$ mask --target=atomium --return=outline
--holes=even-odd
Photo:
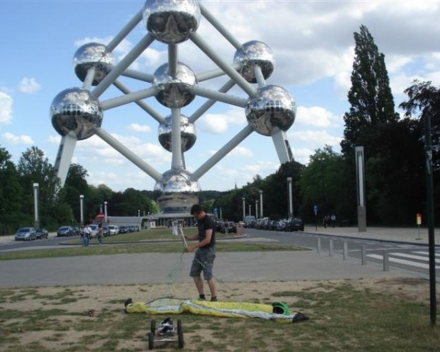
[[[264,43],[260,41],[251,41],[244,44],[241,49],[236,51],[233,62],[239,65],[238,71],[249,83],[258,83],[255,74],[255,67],[258,66],[261,70],[264,78],[266,79],[270,77],[274,69],[274,57],[272,49]]]
[[[181,115],[181,127],[180,131],[181,139],[181,148],[182,152],[185,152],[192,148],[196,141],[197,137],[195,127],[195,125],[189,121],[188,117]],[[158,133],[159,141],[162,147],[168,151],[172,152],[172,116],[166,116],[165,123],[161,123],[158,128]]]
[[[198,83],[197,82],[195,75],[191,69],[186,65],[182,63],[178,63],[176,72],[174,76],[171,75],[169,71],[169,64],[164,64],[159,67],[154,74],[154,79],[153,84],[157,86],[160,90],[156,97],[157,100],[163,105],[170,108],[180,108],[186,106],[194,100],[195,95],[191,93],[191,88]]]
[[[199,26],[201,14],[199,5],[196,0],[165,0],[161,1],[153,0],[147,0],[144,7],[143,14],[143,18],[146,29],[154,35],[157,40],[166,44],[177,44],[186,41],[191,33],[196,31]]]
[[[114,58],[112,53],[108,52],[105,45],[97,43],[89,43],[80,47],[76,52],[73,59],[74,71],[79,79],[84,82],[88,72],[92,68],[95,70],[92,85],[95,86],[100,83],[105,76],[110,72],[114,64]]]
[[[78,88],[71,88],[63,91],[55,97],[51,105],[50,109],[52,124],[56,131],[63,136],[73,132],[77,139],[81,140],[89,138],[94,134],[95,128],[101,126],[103,118],[102,109],[98,100],[91,96],[90,91]]]
[[[245,110],[248,121],[255,129],[259,133],[266,136],[270,136],[276,127],[283,131],[287,131],[291,127],[295,120],[296,114],[296,105],[292,96],[282,87],[271,85],[269,85],[258,89],[258,96],[250,98]]]
[[[147,0],[135,17],[106,45],[91,42],[77,49],[73,60],[75,73],[82,84],[82,88],[73,88],[62,91],[54,98],[50,110],[53,127],[62,137],[55,167],[62,186],[65,182],[76,142],[96,135],[151,177],[155,182],[154,190],[160,194],[157,201],[163,213],[188,213],[192,205],[198,202],[200,189],[199,179],[211,169],[251,134],[255,132],[263,136],[271,136],[281,164],[293,160],[286,132],[294,123],[296,116],[296,102],[285,88],[265,82],[273,75],[275,59],[272,49],[265,43],[255,40],[240,44],[202,4],[195,0]],[[153,118],[158,124],[158,139],[161,146],[172,154],[171,168],[162,174],[137,155],[130,146],[125,146],[102,127],[105,111],[135,102],[143,112],[147,122]],[[227,104],[243,108],[243,128],[195,170],[191,172],[186,169],[184,153],[196,146],[196,124],[215,104]],[[199,56],[209,58],[218,68],[197,74],[187,65],[179,61],[179,44],[189,40],[205,55]],[[157,66],[153,74],[135,70],[132,65],[155,40],[168,49],[168,61]],[[235,54],[229,65],[220,55],[215,43],[206,43],[198,32],[202,17],[234,46]],[[116,63],[112,53],[142,20],[147,33],[120,62]],[[118,78],[135,80],[142,88],[134,91]],[[148,102],[155,104],[161,109],[165,107],[172,111],[164,116]],[[243,92],[238,96],[227,93],[235,85]],[[112,91],[106,91],[113,85],[123,94],[111,97]],[[223,85],[216,90],[214,79],[224,80]],[[111,120],[107,120],[106,126],[111,126]],[[216,141],[213,137],[212,149]],[[200,107],[194,109],[198,102]]]

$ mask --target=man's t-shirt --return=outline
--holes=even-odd
[[[199,243],[205,239],[206,235],[206,230],[208,230],[212,229],[212,234],[210,243],[200,248],[210,248],[215,246],[215,229],[213,220],[208,216],[206,215],[205,217],[197,222]]]

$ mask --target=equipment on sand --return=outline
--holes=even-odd
[[[155,319],[151,320],[151,328],[148,334],[148,346],[149,350],[153,350],[156,342],[178,342],[178,348],[182,349],[184,346],[182,323],[180,319],[177,320],[177,329],[174,327],[173,322],[170,318],[167,318],[160,323],[156,330],[156,323]]]

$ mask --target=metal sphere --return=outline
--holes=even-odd
[[[84,83],[88,70],[93,67],[95,71],[94,79],[91,85],[95,86],[101,82],[111,70],[115,62],[112,52],[107,52],[106,46],[102,44],[93,42],[81,46],[76,52],[73,59],[74,70],[78,78]]]
[[[197,138],[196,134],[195,125],[189,121],[186,116],[181,115],[180,136],[181,134],[181,148],[182,152],[187,152],[195,143]],[[159,141],[163,148],[171,152],[172,150],[172,117],[168,115],[165,119],[165,123],[161,123],[158,128],[158,133]]]
[[[73,132],[78,140],[86,139],[92,136],[95,132],[95,128],[101,126],[103,118],[103,112],[99,100],[93,97],[88,90],[77,88],[71,88],[63,91],[56,96],[52,102],[50,109],[52,124],[56,131],[63,136]]]
[[[264,43],[260,41],[250,41],[242,45],[242,49],[236,51],[234,58],[234,64],[240,64],[238,71],[249,83],[257,83],[254,71],[254,66],[260,66],[264,78],[266,79],[270,77],[274,69],[274,58],[272,49]]]
[[[143,19],[146,29],[155,36],[157,40],[166,44],[177,44],[186,41],[192,32],[196,32],[200,23],[201,13],[199,5],[197,0],[146,0],[143,10]]]
[[[153,84],[157,86],[160,90],[156,97],[157,100],[163,105],[169,108],[180,108],[185,106],[192,102],[195,97],[195,95],[191,93],[191,88],[198,83],[197,82],[194,72],[186,65],[179,62],[177,68],[175,77],[170,76],[168,63],[163,64],[155,71],[154,76]]]
[[[191,180],[191,174],[183,168],[178,169],[171,169],[163,174],[163,179],[155,184],[155,191],[160,191],[162,194],[157,200],[159,206],[162,212],[166,213],[183,212],[189,212],[192,205],[198,203],[198,195],[201,189],[197,181]]]
[[[275,127],[286,132],[291,127],[295,120],[296,114],[296,104],[293,98],[287,90],[279,86],[269,85],[258,89],[258,96],[256,97],[249,98],[245,111],[247,119],[250,125],[254,127],[255,131],[266,136],[270,136]]]

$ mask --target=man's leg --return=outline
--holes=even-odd
[[[210,289],[211,294],[211,298],[216,298],[217,296],[217,288],[216,281],[213,277],[212,279],[208,280],[207,281],[208,284]]]
[[[204,294],[204,288],[203,281],[200,275],[198,276],[194,276],[193,279],[199,294],[199,296],[205,295]]]

